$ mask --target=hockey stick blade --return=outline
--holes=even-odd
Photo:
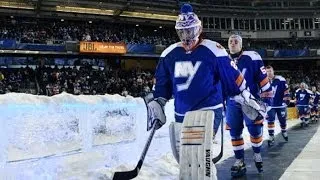
[[[224,139],[223,126],[224,122],[223,124],[223,118],[221,121],[221,126],[220,124],[221,128],[221,149],[219,154],[217,155],[219,156],[214,157],[212,160],[215,165],[222,157],[223,155],[223,145],[224,141],[223,143]]]
[[[156,121],[154,124],[154,125],[149,136],[143,151],[139,160],[135,168],[136,169],[130,170],[132,171],[115,172],[113,178],[113,180],[127,180],[135,178],[137,175],[138,177],[139,172],[141,168],[146,154],[148,150],[154,135],[156,130],[156,128],[158,125],[159,121]]]
[[[136,167],[134,167],[136,168],[130,171],[118,172],[116,172],[114,173],[113,180],[127,180],[135,178],[137,175],[138,177],[138,174],[143,163],[142,159],[141,161],[140,159]]]

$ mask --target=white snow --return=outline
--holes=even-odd
[[[0,155],[0,179],[19,180],[31,179],[36,180],[53,180],[57,179],[82,180],[111,179],[114,171],[133,170],[139,158],[149,134],[146,130],[146,109],[142,98],[123,97],[118,95],[90,96],[76,96],[65,93],[51,97],[39,96],[24,94],[11,93],[0,96]],[[179,167],[172,154],[168,133],[168,126],[174,118],[173,100],[166,105],[167,124],[157,131],[152,142],[137,180],[161,180],[176,180],[179,173]],[[228,131],[224,131],[224,153],[223,160],[233,155],[232,148]],[[249,138],[246,128],[244,132],[245,148],[250,148]],[[220,150],[220,133],[217,137],[218,142],[216,155]],[[288,121],[289,128],[298,121]],[[264,137],[267,137],[267,130],[264,126]],[[276,125],[276,134],[281,130]]]

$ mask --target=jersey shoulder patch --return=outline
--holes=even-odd
[[[177,42],[177,43],[172,44],[168,47],[161,53],[160,57],[165,57],[166,56],[176,48],[181,46],[181,42]]]
[[[226,50],[223,46],[218,43],[217,42],[206,39],[204,39],[201,43],[200,45],[202,45],[209,49],[216,57],[221,57],[228,56],[228,54]]]
[[[277,75],[276,74],[275,79],[277,79],[281,81],[285,81],[287,80],[283,77],[279,75]]]
[[[250,57],[252,61],[261,60],[263,59],[261,57],[257,52],[253,51],[243,51],[242,55],[245,55]]]

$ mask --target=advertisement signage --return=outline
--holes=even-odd
[[[126,45],[123,43],[113,43],[95,42],[86,42],[82,41],[81,43],[80,41],[80,52],[83,53],[103,53],[120,54],[125,54],[127,51]]]

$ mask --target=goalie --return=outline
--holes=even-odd
[[[256,116],[251,120],[254,121],[265,114],[265,107],[258,102],[250,93],[246,86],[246,82],[242,74],[238,71],[236,66],[230,59],[227,52],[219,43],[206,39],[201,39],[202,27],[201,22],[189,4],[184,4],[176,21],[175,29],[181,42],[173,44],[163,51],[156,69],[154,92],[145,97],[148,110],[148,131],[156,120],[160,120],[161,124],[158,128],[167,122],[164,112],[164,107],[167,101],[173,96],[175,99],[174,105],[175,109],[175,123],[171,124],[170,136],[175,140],[171,141],[173,153],[180,165],[180,179],[216,179],[214,172],[214,166],[212,162],[212,139],[216,132],[222,119],[223,103],[222,89],[225,95],[239,97],[239,102],[253,111]]]

